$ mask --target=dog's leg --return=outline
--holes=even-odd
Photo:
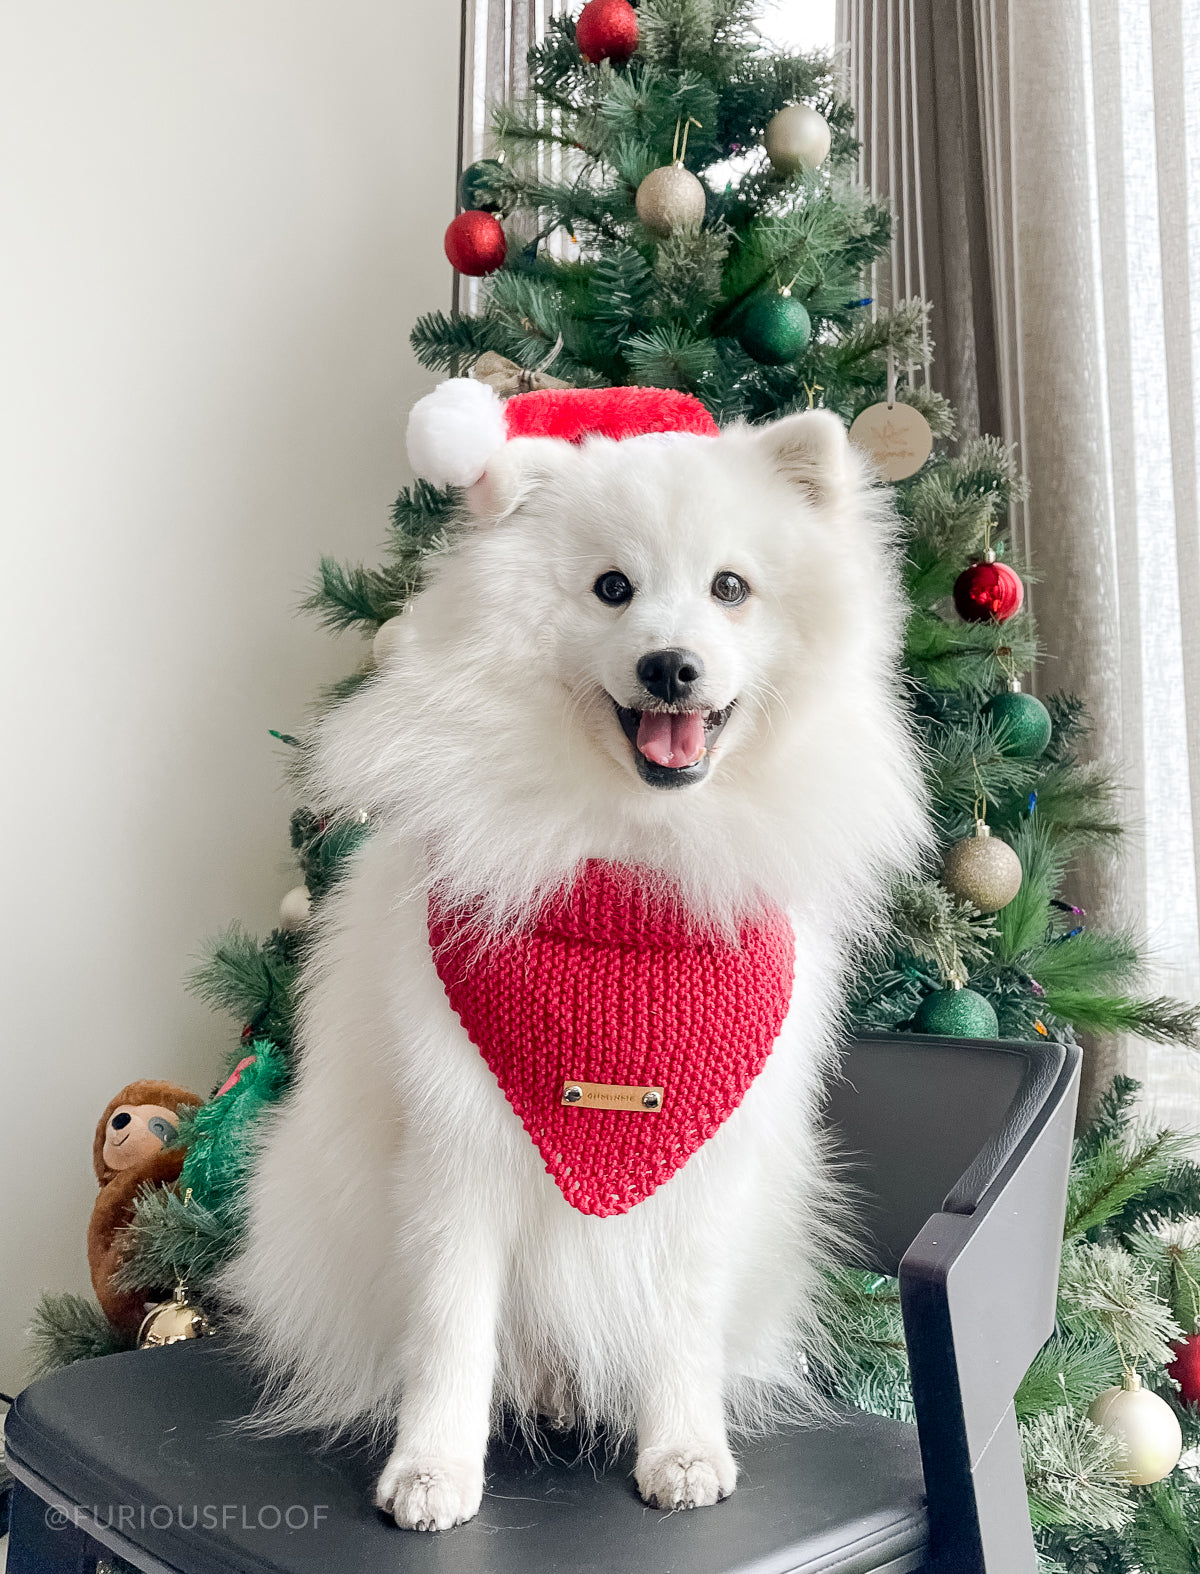
[[[411,1290],[403,1364],[403,1384],[396,1443],[376,1486],[375,1502],[403,1528],[441,1531],[476,1515],[482,1496],[496,1355],[496,1328],[500,1267],[496,1241],[485,1240],[477,1230],[463,1231],[461,1218],[431,1228],[419,1251],[406,1244],[405,1267]]]
[[[649,1505],[664,1509],[691,1508],[714,1504],[734,1491],[738,1469],[727,1443],[721,1378],[722,1366],[720,1343],[700,1319],[682,1318],[670,1342],[661,1346],[639,1408],[635,1478],[641,1495]]]

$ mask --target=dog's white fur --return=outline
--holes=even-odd
[[[303,991],[298,1084],[269,1122],[250,1191],[245,1250],[225,1276],[269,1375],[271,1425],[388,1424],[397,1436],[376,1496],[402,1527],[443,1528],[474,1515],[482,1497],[485,1446],[497,1416],[559,1412],[610,1436],[636,1432],[638,1487],[660,1507],[713,1503],[735,1486],[727,1429],[794,1412],[806,1402],[805,1349],[813,1350],[819,1257],[836,1223],[821,1155],[818,1109],[850,954],[876,921],[889,878],[916,858],[926,839],[921,780],[894,673],[904,614],[885,496],[869,487],[835,417],[819,411],[712,437],[510,441],[469,495],[473,518],[436,562],[383,669],[321,724],[312,772],[316,801],[371,814],[378,828],[321,911]],[[482,903],[487,924],[519,924],[588,857],[642,866],[701,920],[728,930],[765,902],[788,907],[797,937],[793,1002],[779,1041],[741,1106],[670,1182],[622,1217],[588,1217],[568,1206],[446,1000],[428,948],[426,895]],[[736,705],[703,783],[666,792],[642,782],[611,702],[645,708],[634,670],[642,653],[670,645],[698,651],[706,667],[702,707]],[[709,592],[719,570],[742,574],[753,593],[741,608],[721,606]],[[626,607],[604,606],[591,586],[615,568],[637,588]]]

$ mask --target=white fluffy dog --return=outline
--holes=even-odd
[[[245,1251],[224,1276],[268,1371],[271,1424],[394,1427],[396,1444],[378,1482],[377,1503],[404,1528],[446,1529],[480,1509],[488,1437],[499,1416],[569,1418],[595,1434],[636,1436],[636,1481],[645,1500],[663,1508],[712,1504],[733,1490],[737,1471],[726,1432],[804,1408],[821,1256],[837,1223],[822,1162],[819,1111],[850,955],[875,921],[890,877],[913,863],[926,838],[920,774],[895,675],[904,611],[885,495],[870,487],[836,417],[819,411],[718,435],[508,441],[469,494],[471,516],[436,560],[381,671],[320,725],[311,788],[318,802],[370,813],[377,828],[319,914],[303,991],[298,1082],[268,1124],[253,1180]],[[478,913],[481,945],[528,922],[588,859],[639,869],[699,924],[733,936],[746,915],[784,908],[795,932],[795,979],[784,1029],[738,1108],[665,1185],[619,1216],[592,1217],[567,1203],[449,1002],[430,952],[428,896]]]

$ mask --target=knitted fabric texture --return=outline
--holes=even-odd
[[[788,1010],[794,974],[794,938],[788,919],[778,911],[743,927],[737,944],[696,930],[672,906],[649,897],[634,870],[592,860],[574,883],[546,906],[535,924],[512,937],[482,942],[470,911],[445,912],[430,903],[429,930],[435,965],[450,1002],[540,1153],[565,1199],[583,1213],[604,1216],[624,1213],[665,1183],[729,1117],[765,1064]],[[665,1089],[660,1112],[564,1106],[562,1087],[572,1081]]]

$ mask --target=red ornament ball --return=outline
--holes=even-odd
[[[1179,1384],[1181,1397],[1186,1404],[1200,1407],[1200,1334],[1194,1334],[1172,1346],[1176,1358],[1167,1368],[1167,1374]]]
[[[638,42],[638,26],[637,13],[627,0],[588,0],[576,23],[576,40],[579,50],[593,64],[606,59],[622,64],[635,52]]]
[[[960,616],[967,621],[1006,621],[1019,611],[1023,602],[1024,590],[1022,581],[1013,569],[1000,561],[974,563],[958,576],[953,589],[953,599]]]
[[[470,210],[459,213],[446,229],[444,240],[445,255],[459,274],[478,277],[492,273],[503,264],[506,254],[506,238],[501,224],[493,214],[484,211]]]

